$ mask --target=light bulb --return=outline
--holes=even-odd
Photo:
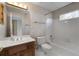
[[[18,3],[14,2],[14,5],[17,6],[17,4]]]
[[[26,9],[26,5],[25,5],[22,7]]]
[[[20,7],[23,7],[22,4],[17,5]]]

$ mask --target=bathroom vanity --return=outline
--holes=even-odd
[[[0,41],[0,56],[34,56],[35,54],[35,39],[31,38],[31,36],[28,36],[27,33],[25,34],[26,36],[23,35],[23,30],[24,32],[23,28],[24,26],[24,28],[27,27],[30,23],[26,21],[24,21],[28,19],[24,18],[28,15],[28,13],[27,9],[18,8],[18,7],[5,3],[6,18],[6,30],[7,28],[6,33],[7,31],[6,35],[7,37],[6,38],[2,38]],[[25,31],[27,30],[26,28]],[[28,25],[26,24],[28,23]]]
[[[34,56],[35,54],[35,40],[33,38],[29,37],[24,38],[24,37],[20,40],[18,40],[14,41],[16,40],[12,41],[8,40],[0,41],[0,48],[2,48],[2,50],[0,52],[0,56]]]

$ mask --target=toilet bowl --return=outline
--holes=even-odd
[[[46,53],[52,49],[52,47],[50,43],[51,42],[47,42],[46,37],[37,37],[37,42],[39,47],[40,46],[42,50]]]

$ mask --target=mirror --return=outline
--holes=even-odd
[[[17,36],[21,37],[23,35],[29,35],[30,33],[30,14],[28,10],[24,10],[13,6],[7,4],[6,6],[7,20],[6,26],[7,24],[6,28],[7,26],[7,30],[6,33],[7,31],[6,36],[8,37]]]
[[[6,22],[7,27],[7,31],[6,36],[8,37],[17,36],[21,36],[22,34],[22,21],[23,15],[21,14],[23,14],[21,10],[13,7],[14,6],[6,5],[6,9],[7,17],[7,24]]]
[[[22,21],[21,17],[17,15],[12,15],[14,14],[10,13],[10,26],[11,32],[11,36],[21,36],[22,34]]]

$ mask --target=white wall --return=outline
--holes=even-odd
[[[4,40],[3,39],[1,39],[5,37],[5,33],[6,29],[5,31],[5,25],[3,24],[1,25],[0,23],[0,40]]]
[[[24,35],[29,35],[30,33],[30,29],[31,31],[30,27],[31,21],[29,11],[28,13],[23,15],[23,20],[24,18],[23,23],[23,28],[22,26],[23,30],[22,28],[23,34]]]
[[[0,24],[0,40],[3,40],[4,37],[6,36],[6,13],[5,12],[7,11],[5,10],[5,5],[4,5],[4,10],[3,11],[4,11],[4,23],[3,24]],[[4,4],[4,3],[3,3]]]
[[[28,6],[31,17],[31,35],[34,36],[41,36],[46,34],[45,31],[46,33],[45,28],[46,30],[46,24],[42,24],[34,23],[35,21],[40,22],[41,22],[45,23],[46,21],[46,19],[45,14],[49,11],[47,10],[33,4],[29,3],[28,2]]]
[[[54,14],[50,13],[46,15],[46,30],[45,28],[46,32],[46,39],[49,41],[53,41],[53,16],[52,15]]]
[[[79,53],[79,18],[75,19],[72,19],[68,21],[68,23],[63,22],[59,21],[59,17],[62,13],[63,14],[77,10],[79,10],[79,3],[73,3],[71,4],[66,6],[53,12],[53,17],[54,21],[53,19],[54,25],[54,27],[53,28],[55,37],[53,38],[55,38],[53,42],[54,43],[61,47],[64,47],[62,48],[69,50],[67,51],[72,51],[72,52],[77,54],[78,55],[79,55],[78,51]]]

